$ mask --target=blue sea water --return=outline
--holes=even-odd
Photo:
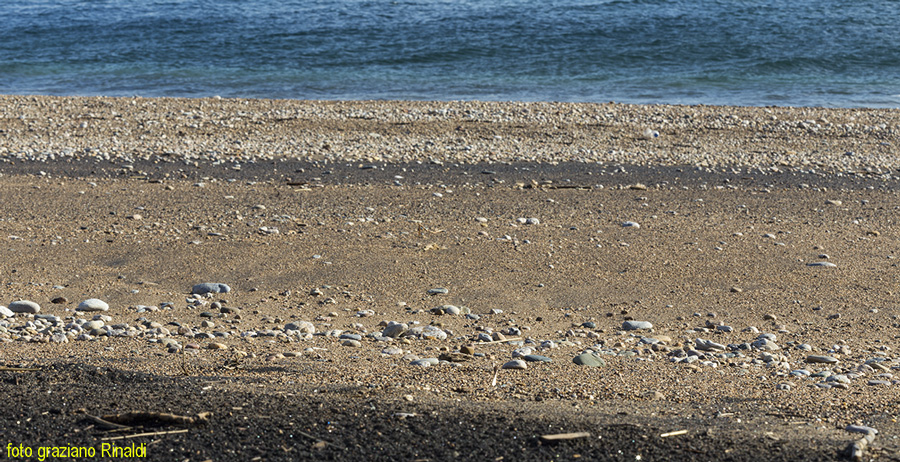
[[[141,96],[204,96],[321,99],[500,100],[852,107],[900,107],[900,2],[892,0],[235,0],[3,0],[0,10],[0,94],[23,94]]]

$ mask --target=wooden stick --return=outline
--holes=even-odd
[[[180,430],[160,431],[128,435],[113,437],[107,437],[101,438],[101,441],[106,441],[128,439],[141,437],[154,436],[164,435],[185,433],[189,431],[188,429],[182,429]]]
[[[0,371],[21,372],[28,372],[39,371],[42,369],[38,368],[24,368],[18,367],[0,366]]]
[[[674,436],[678,436],[683,435],[688,433],[688,430],[678,430],[680,431],[675,431],[661,434],[660,436],[661,438],[665,438]]]

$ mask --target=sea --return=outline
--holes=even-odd
[[[0,5],[0,94],[277,98],[329,100],[438,100],[541,101],[730,105],[900,108],[900,0],[123,0],[1,0]]]

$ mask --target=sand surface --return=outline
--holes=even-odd
[[[146,443],[151,460],[498,460],[834,460],[860,435],[844,430],[850,424],[879,430],[864,458],[900,459],[898,408],[898,242],[897,147],[900,142],[898,111],[497,103],[334,102],[17,97],[0,99],[0,305],[30,299],[55,321],[22,314],[0,321],[0,366],[37,370],[0,370],[0,386],[8,404],[0,412],[1,455],[10,456],[5,445],[102,447],[103,438],[184,429],[188,432],[111,441]],[[112,432],[85,417],[128,412],[213,413],[206,425],[190,426],[146,420]],[[82,326],[96,314],[74,311],[89,297],[107,301],[105,333]],[[380,335],[391,320],[442,333],[447,339]],[[501,369],[522,347],[549,359],[521,370]],[[194,283],[228,283],[231,292],[200,297],[189,294]],[[604,367],[577,366],[572,359],[589,349],[606,362]],[[587,431],[591,435],[549,444],[540,435]],[[650,321],[653,330],[622,330],[626,321]],[[288,325],[311,322],[315,335],[297,335]],[[410,365],[414,358],[453,358],[427,367]],[[838,380],[790,374],[798,370],[844,376]],[[834,364],[807,363],[810,355],[832,357]],[[437,314],[434,307],[457,306],[462,314]],[[761,350],[760,334],[771,334],[772,350]],[[698,339],[722,346],[698,352]],[[497,332],[511,341],[483,342]]]

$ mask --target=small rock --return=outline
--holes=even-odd
[[[641,330],[652,329],[653,325],[649,322],[645,321],[625,321],[622,326],[622,329],[627,331],[634,330]]]
[[[512,360],[502,365],[502,369],[506,369],[521,370],[527,369],[527,363],[523,360]]]
[[[219,343],[214,342],[212,343],[207,344],[206,348],[208,349],[215,350],[223,350],[228,348],[226,344]]]
[[[0,306],[0,315],[7,317],[11,317],[15,316],[15,313],[4,306]]]
[[[724,351],[727,346],[720,344],[707,340],[696,338],[695,341],[696,349],[704,351]]]
[[[430,295],[444,295],[449,293],[449,289],[448,289],[440,287],[436,288],[428,289],[427,294]]]
[[[552,359],[548,357],[540,355],[533,354],[529,354],[524,356],[523,355],[522,359],[529,362],[552,362]]]
[[[39,313],[41,308],[40,305],[34,302],[26,300],[20,300],[12,302],[8,306],[9,310],[15,313]]]
[[[316,331],[315,326],[311,323],[307,321],[297,321],[286,324],[284,329],[285,331],[294,330],[298,331],[302,333],[314,334]]]
[[[98,299],[93,298],[82,301],[77,307],[76,311],[92,312],[101,311],[109,311],[109,305],[103,301]]]
[[[200,295],[208,293],[227,293],[231,291],[231,288],[227,284],[219,283],[201,283],[193,286],[190,293]]]
[[[401,336],[409,330],[408,324],[391,321],[388,324],[382,332],[382,335],[385,337],[396,338]]]
[[[343,346],[354,347],[361,347],[362,345],[363,344],[359,341],[354,339],[344,339],[342,343]]]
[[[439,364],[439,358],[423,358],[421,359],[414,360],[410,362],[410,365],[415,366],[419,366],[426,367]]]
[[[806,357],[806,363],[818,363],[829,364],[838,363],[839,360],[835,358],[830,356],[816,355],[811,355]]]
[[[638,229],[641,227],[640,226],[637,222],[631,221],[626,221],[621,224],[622,227],[629,227]]]
[[[813,262],[807,263],[807,266],[812,267],[836,267],[837,265],[833,263],[825,261],[821,261],[819,262]]]
[[[64,297],[57,297],[53,299],[52,298],[51,303],[56,304],[63,304],[68,303],[68,299]]]
[[[607,365],[604,360],[595,354],[591,352],[585,352],[573,358],[573,362],[578,365],[586,366],[591,367],[603,367]]]

